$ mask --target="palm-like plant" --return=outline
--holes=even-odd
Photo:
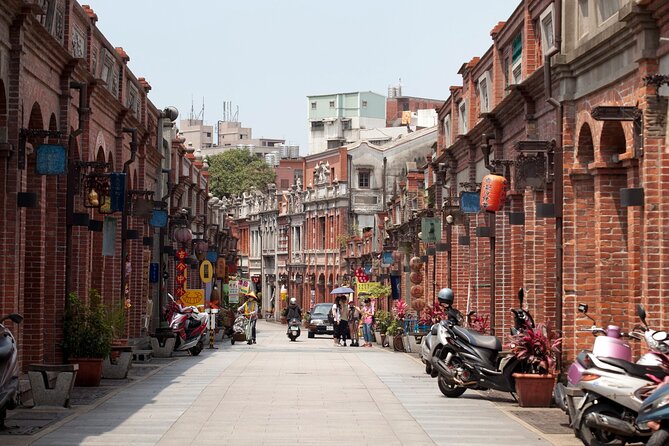
[[[512,353],[521,363],[525,373],[540,374],[547,374],[555,371],[556,359],[559,353],[562,340],[547,325],[540,323],[534,328],[529,328],[512,336],[508,345]]]

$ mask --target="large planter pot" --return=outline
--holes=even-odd
[[[382,337],[383,335],[378,331],[376,331],[374,332],[375,336],[375,340],[378,345],[383,346],[383,341]]]
[[[519,405],[522,407],[549,407],[551,402],[553,389],[555,382],[555,376],[548,374],[549,375],[530,374],[514,373],[515,384],[516,392],[518,396]]]
[[[280,319],[281,324],[287,324],[287,320],[286,316],[281,316]]]
[[[121,338],[119,339],[113,339],[112,342],[112,347],[128,346],[128,339],[126,338]],[[120,356],[120,352],[111,350],[113,351],[110,354],[111,360],[115,360]]]
[[[69,363],[78,364],[79,366],[75,381],[75,386],[88,387],[99,387],[102,374],[103,363],[103,359],[95,358],[69,358]]]

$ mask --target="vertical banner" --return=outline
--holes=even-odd
[[[401,276],[397,276],[391,275],[390,279],[391,281],[392,299],[395,300],[401,299],[400,285],[401,283]]]
[[[103,228],[103,247],[102,252],[103,256],[108,256],[113,257],[115,253],[115,242],[117,222],[116,218],[110,217],[104,217]]]
[[[110,189],[111,205],[110,203],[111,212],[122,212],[124,209],[125,201],[125,197],[126,173],[110,173]]]

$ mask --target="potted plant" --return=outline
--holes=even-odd
[[[548,407],[551,401],[555,378],[554,374],[557,355],[559,354],[561,341],[550,328],[541,323],[534,328],[530,328],[512,336],[509,345],[512,354],[520,363],[519,372],[513,374],[520,407]]]
[[[101,378],[103,359],[110,354],[112,339],[112,330],[109,320],[109,316],[97,290],[92,289],[89,293],[88,303],[81,300],[76,293],[69,293],[66,307],[63,326],[64,330],[63,347],[70,363],[75,363],[79,365],[75,384],[79,386],[98,386]]]
[[[384,310],[380,310],[376,312],[374,319],[375,319],[375,335],[377,343],[382,346],[386,345],[385,339],[388,326],[390,322],[390,314]]]
[[[287,314],[288,310],[289,309],[285,308],[281,310],[280,322],[283,324],[287,324]]]
[[[126,333],[126,314],[127,308],[125,302],[121,302],[107,311],[108,323],[112,332],[112,346],[128,346],[128,341]]]
[[[398,319],[393,319],[388,326],[387,331],[387,335],[390,339],[389,343],[395,351],[405,351],[402,337],[403,331],[402,324]]]

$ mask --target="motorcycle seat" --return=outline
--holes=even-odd
[[[453,326],[452,328],[456,335],[466,340],[472,345],[478,347],[499,351],[503,350],[502,349],[501,341],[497,337],[493,336],[483,335],[475,331],[457,326]]]
[[[6,360],[6,359],[10,358],[14,350],[14,346],[12,341],[9,336],[0,336],[0,361]]]
[[[599,360],[608,364],[621,368],[631,375],[639,377],[645,377],[651,375],[662,381],[668,374],[662,367],[656,366],[649,366],[632,363],[621,359],[616,358],[600,357]]]

